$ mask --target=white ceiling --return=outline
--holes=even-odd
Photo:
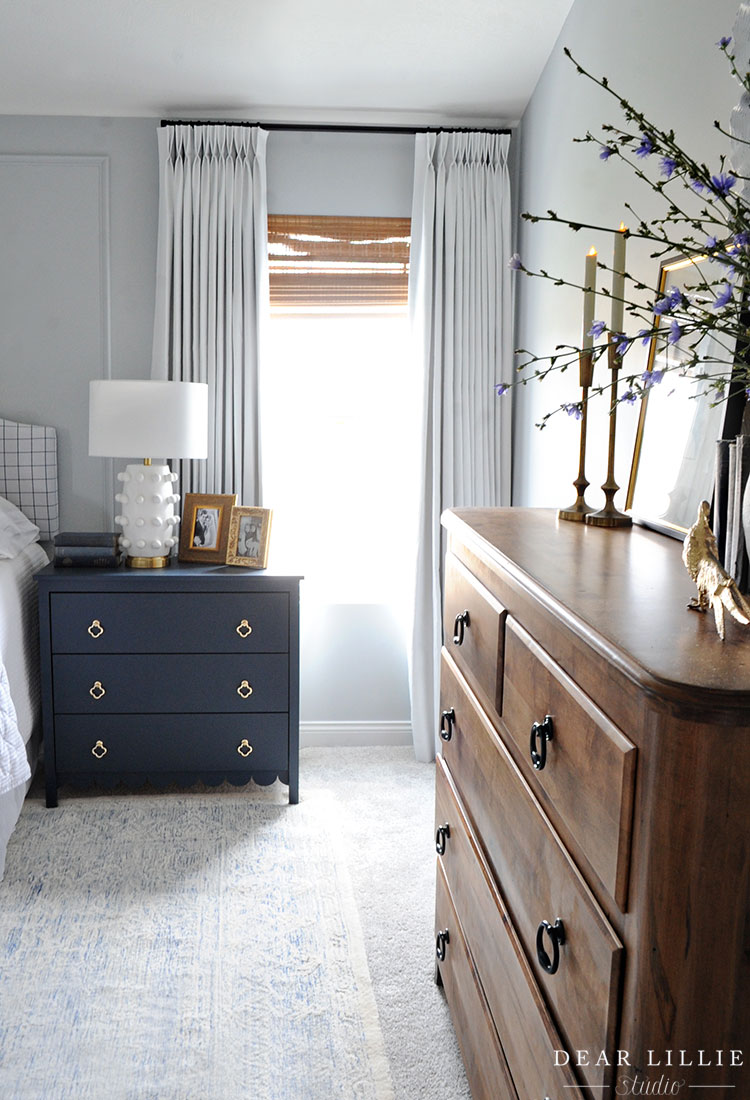
[[[132,116],[222,116],[281,122],[347,122],[413,124],[437,122],[508,123],[520,118],[574,0],[0,0],[0,114]]]

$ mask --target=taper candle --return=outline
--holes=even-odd
[[[626,239],[627,227],[621,222],[619,230],[615,233],[614,242],[612,289],[611,332],[616,333],[624,333],[624,283]]]
[[[589,334],[594,321],[597,259],[597,250],[592,247],[587,254],[585,260],[584,289],[582,350],[586,350],[593,346],[593,337]]]

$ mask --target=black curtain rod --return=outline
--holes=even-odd
[[[321,132],[398,134],[411,135],[419,133],[435,133],[439,132],[458,133],[466,132],[496,134],[508,134],[512,132],[509,128],[443,127],[436,126],[428,127],[413,127],[352,125],[322,124],[267,123],[242,120],[230,120],[162,119],[159,127],[170,125],[202,126],[209,125],[219,125],[256,126],[269,131],[298,131]]]

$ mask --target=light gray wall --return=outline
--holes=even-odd
[[[414,150],[414,139],[412,135],[290,131],[273,131],[269,134],[267,151],[268,171],[268,209],[271,214],[293,214],[355,216],[410,217],[411,211]]]
[[[103,377],[148,377],[150,370],[158,208],[157,119],[0,117],[0,239],[3,251],[0,279],[0,417],[53,424],[59,431],[62,529],[102,529],[112,524],[112,462],[87,455],[88,380]],[[403,623],[388,608],[372,605],[336,605],[308,610],[303,603],[302,718],[309,722],[374,723],[408,723],[409,709]],[[271,132],[268,142],[269,209],[273,213],[409,216],[411,207],[413,140],[410,136],[295,132]]]
[[[157,210],[156,120],[128,119],[50,118],[1,116],[0,123],[0,237],[3,247],[0,305],[0,415],[19,420],[48,423],[58,428],[61,489],[61,521],[63,529],[110,527],[112,513],[105,460],[87,457],[88,380],[111,377],[147,377],[150,370],[154,293]]]
[[[606,75],[613,86],[657,125],[674,129],[678,140],[699,160],[718,167],[718,156],[727,146],[712,124],[716,118],[726,125],[740,93],[715,42],[731,30],[737,10],[736,0],[713,0],[712,4],[681,0],[576,0],[523,118],[520,133],[520,210],[544,214],[550,207],[563,217],[616,228],[620,223],[635,224],[624,204],[629,201],[641,217],[651,218],[664,207],[616,158],[603,164],[594,145],[573,143],[588,130],[599,136],[602,122],[622,122],[617,102],[575,71],[561,51],[567,45],[581,65],[596,76]],[[576,497],[571,484],[578,468],[578,424],[561,413],[541,432],[534,426],[545,413],[580,396],[576,377],[572,372],[519,388],[514,395],[514,504],[564,507]],[[564,343],[580,344],[581,294],[525,277],[517,276],[517,345],[541,355]],[[607,263],[611,263],[611,236],[586,230],[576,233],[560,226],[522,223],[517,246],[525,264],[581,283],[586,250],[593,244]],[[605,479],[608,420],[603,402],[592,402],[587,469],[589,482],[598,487]],[[626,486],[632,452],[635,410],[618,411],[618,456],[616,480]],[[653,287],[659,268],[647,244],[629,242],[627,270]],[[628,352],[629,366],[645,365],[645,348]],[[590,503],[604,501],[599,489],[589,491]]]

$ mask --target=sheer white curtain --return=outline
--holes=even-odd
[[[511,280],[507,266],[511,240],[510,184],[508,166],[509,136],[504,134],[442,132],[416,136],[409,298],[417,352],[423,371],[422,480],[410,673],[413,736],[417,759],[430,760],[435,756],[438,716],[442,557],[440,514],[447,507],[504,505],[510,503],[511,444],[510,399],[495,397],[494,385],[512,376],[512,333]]]
[[[266,162],[266,132],[250,126],[170,124],[159,130],[160,195],[155,322],[152,363],[152,378],[207,382],[209,389],[209,448],[207,461],[181,462],[181,492],[237,493],[240,504],[261,504],[258,380],[260,332],[268,312]]]

